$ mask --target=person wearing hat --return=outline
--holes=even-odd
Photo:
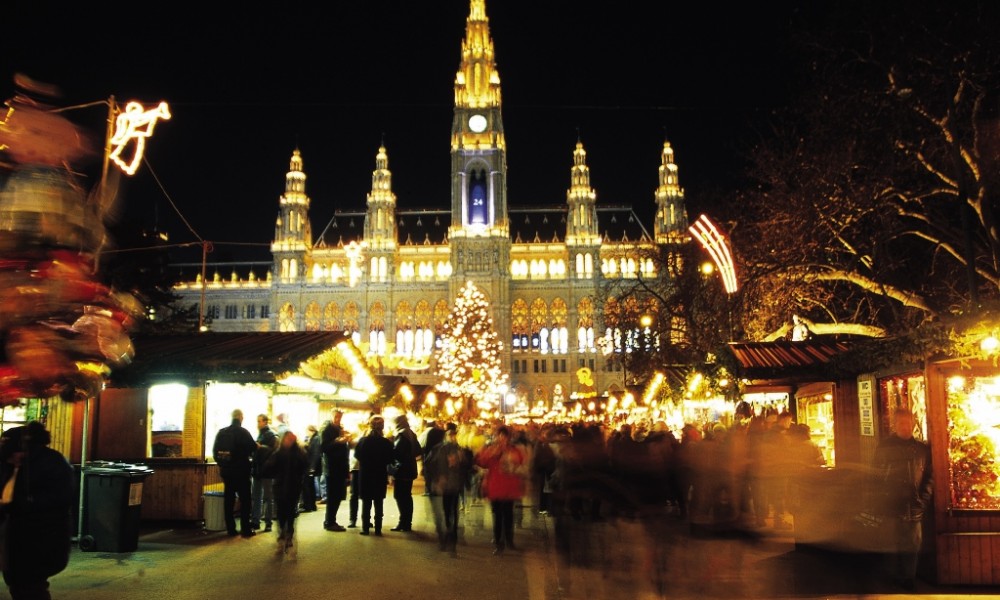
[[[418,475],[417,459],[421,454],[421,449],[416,434],[410,429],[406,415],[400,415],[395,418],[396,433],[393,444],[394,458],[394,497],[399,513],[399,522],[391,531],[412,532],[412,522],[414,507],[412,495],[413,484]]]
[[[0,507],[5,535],[0,548],[0,561],[4,580],[13,599],[50,599],[48,578],[64,570],[68,563],[70,554],[71,513],[74,485],[72,467],[61,453],[48,447],[52,438],[41,422],[33,421],[26,425],[7,430],[0,438]]]
[[[369,419],[369,432],[360,438],[355,449],[355,455],[359,465],[359,489],[362,502],[362,526],[361,535],[369,536],[372,525],[372,509],[374,506],[374,532],[376,536],[382,536],[383,502],[386,495],[388,483],[387,467],[393,462],[393,444],[383,436],[384,420],[380,415],[372,415]]]

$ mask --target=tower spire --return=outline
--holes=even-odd
[[[591,186],[589,168],[586,162],[586,152],[579,137],[573,155],[574,164],[571,170],[571,186],[567,193],[567,201],[569,213],[566,238],[567,245],[584,245],[600,243],[596,210],[596,192]]]
[[[370,251],[391,250],[396,247],[397,231],[395,216],[396,197],[392,190],[392,176],[388,166],[388,158],[383,139],[383,144],[379,147],[376,159],[376,167],[372,174],[372,188],[367,197],[367,209],[364,230],[364,239]]]
[[[682,241],[686,238],[688,225],[686,211],[684,203],[684,191],[679,185],[678,168],[674,160],[674,152],[669,141],[664,141],[658,175],[659,179],[659,185],[655,193],[655,198],[657,209],[654,227],[655,239],[657,243],[669,243]]]
[[[455,108],[486,108],[499,107],[501,103],[500,88],[500,80],[495,61],[493,42],[490,36],[488,19],[486,15],[485,0],[471,0],[470,11],[466,24],[466,34],[462,44],[462,58],[455,82]]]

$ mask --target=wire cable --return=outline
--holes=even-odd
[[[160,180],[151,166],[145,154],[142,159],[144,164],[148,169],[154,180],[175,212],[188,229],[198,241],[204,243],[205,241],[195,230],[181,212],[165,189]]]

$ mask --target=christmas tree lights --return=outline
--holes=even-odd
[[[438,381],[435,387],[438,391],[451,397],[458,406],[456,411],[460,417],[479,413],[474,408],[484,411],[494,411],[499,408],[501,389],[508,384],[508,375],[502,372],[501,355],[503,344],[493,326],[493,322],[489,312],[490,305],[485,296],[472,282],[467,282],[457,298],[449,316],[440,347],[436,353],[436,374]]]

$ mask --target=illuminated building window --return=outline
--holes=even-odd
[[[316,302],[312,302],[307,305],[305,313],[305,331],[320,331],[321,312],[320,305]]]
[[[291,332],[296,331],[295,318],[295,308],[289,303],[285,303],[279,311],[278,322],[279,331],[284,332]]]
[[[261,305],[260,316],[263,319],[269,319],[270,315],[270,306],[265,304],[266,305]]]
[[[329,331],[336,331],[340,329],[339,322],[339,308],[336,303],[330,302],[324,307],[324,330]]]
[[[238,319],[239,309],[237,305],[226,305],[224,312],[226,319]]]
[[[243,312],[244,310],[243,317],[245,319],[256,319],[256,305],[251,304],[244,306]]]

